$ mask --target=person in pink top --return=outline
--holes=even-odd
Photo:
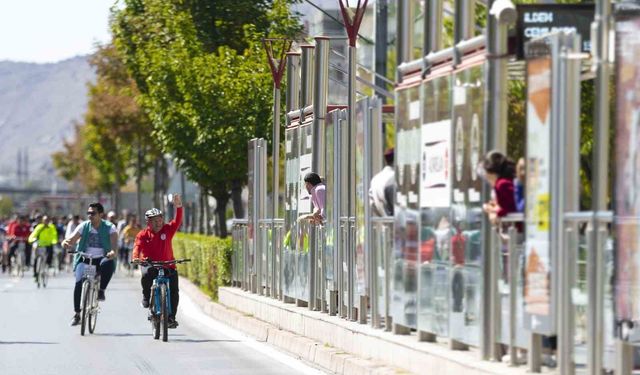
[[[326,187],[318,174],[312,172],[305,175],[304,179],[305,187],[311,196],[311,201],[315,210],[310,214],[300,217],[300,220],[309,220],[318,224],[323,223],[324,219],[325,198],[326,194]]]
[[[514,187],[513,180],[515,176],[515,163],[505,155],[498,151],[491,151],[486,156],[483,164],[486,180],[494,187],[495,199],[488,202],[483,205],[483,210],[487,213],[492,224],[496,224],[500,218],[508,214],[517,212],[514,191]]]

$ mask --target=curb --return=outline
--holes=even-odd
[[[187,294],[192,301],[202,309],[204,313],[212,318],[246,334],[280,349],[297,358],[313,364],[323,370],[331,373],[343,375],[377,375],[410,374],[406,371],[391,367],[375,361],[359,357],[297,334],[283,330],[263,321],[213,301],[188,279],[180,277],[180,291]]]

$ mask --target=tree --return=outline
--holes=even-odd
[[[10,197],[6,196],[0,196],[0,217],[7,217],[13,213],[14,209],[14,203],[12,199]]]
[[[152,127],[148,117],[136,102],[139,92],[135,83],[130,76],[118,52],[113,45],[98,45],[96,53],[90,57],[90,64],[96,71],[96,82],[89,85],[89,102],[82,123],[75,126],[75,140],[64,142],[64,150],[53,155],[54,165],[61,176],[67,180],[79,182],[90,192],[112,192],[117,210],[119,190],[127,181],[132,167],[134,167],[138,181],[152,163],[159,155],[159,151],[149,133]],[[138,158],[139,153],[147,157]]]
[[[173,155],[181,169],[207,193],[217,200],[216,212],[221,236],[226,237],[226,208],[232,187],[246,184],[247,164],[247,141],[255,137],[271,138],[272,81],[260,41],[269,32],[273,36],[299,31],[299,25],[291,18],[286,1],[228,1],[210,2],[198,1],[126,0],[124,9],[114,11],[113,31],[115,43],[142,91],[141,101],[150,114],[156,139],[164,151]]]

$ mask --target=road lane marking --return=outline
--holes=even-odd
[[[258,341],[251,337],[204,314],[201,309],[190,299],[188,295],[181,293],[180,298],[179,310],[189,317],[191,322],[197,321],[197,323],[205,326],[245,345],[295,370],[300,374],[315,375],[324,375],[326,373],[307,365],[299,359],[283,353],[275,349],[268,344]]]

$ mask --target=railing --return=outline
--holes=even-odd
[[[372,218],[372,262],[371,293],[371,308],[372,316],[371,323],[374,328],[381,328],[383,320],[385,329],[391,331],[390,316],[390,295],[391,271],[390,266],[393,243],[394,217],[376,217]]]
[[[356,222],[354,217],[340,217],[338,243],[328,243],[325,226],[301,220],[296,230],[297,247],[285,244],[284,221],[280,219],[263,219],[258,222],[257,240],[262,260],[258,280],[263,280],[260,288],[265,295],[306,306],[310,309],[336,314],[346,319],[356,320],[356,315],[378,329],[392,330],[391,311],[395,302],[391,299],[393,277],[392,256],[394,249],[394,217],[375,217],[371,219],[371,244],[367,251],[369,274],[368,311],[359,311],[354,301],[355,265],[355,250],[353,246]],[[613,249],[611,235],[612,213],[596,214],[595,229],[593,212],[564,213],[562,250],[568,251],[568,266],[562,271],[571,294],[570,305],[558,314],[569,314],[567,328],[559,328],[558,337],[573,337],[570,347],[557,350],[558,358],[569,355],[578,370],[587,366],[587,345],[593,345],[593,340],[601,340],[604,370],[611,370],[614,365],[614,351],[612,289],[609,284],[605,284],[603,305],[605,320],[605,334],[593,339],[589,330],[592,309],[599,308],[589,303],[591,292],[589,288],[590,251],[602,250],[605,268],[603,280],[611,280],[613,269]],[[525,358],[518,358],[527,350],[529,367],[535,370],[542,361],[539,342],[532,341],[532,333],[524,329],[523,318],[524,222],[523,214],[513,214],[502,218],[500,224],[493,228],[495,250],[484,253],[493,257],[496,267],[494,283],[497,287],[497,299],[489,312],[495,321],[501,322],[497,330],[494,344],[509,348],[509,365],[516,366],[524,362]],[[463,283],[465,314],[477,314],[467,307],[476,300],[468,296],[469,290],[483,281],[469,273],[484,275],[477,262],[467,262],[468,253],[462,266],[452,250],[449,260],[428,266],[444,267],[447,271],[447,282],[444,293],[450,296],[442,304],[446,309],[431,316],[431,320],[445,317],[450,328],[455,325],[456,303],[455,290],[457,283]],[[233,225],[232,281],[234,286],[248,290],[250,281],[247,220],[234,220]],[[471,340],[448,329],[448,337],[452,348],[463,349],[468,345],[478,345]],[[459,232],[465,239],[465,248],[478,239],[465,232]],[[604,243],[592,244],[593,230],[599,230]],[[426,328],[418,322],[418,332]],[[454,234],[451,243],[455,242]]]
[[[611,225],[613,218],[612,212],[602,212],[595,216],[595,229],[593,212],[574,212],[565,214],[565,238],[566,248],[571,251],[571,256],[575,263],[574,267],[568,270],[571,284],[572,310],[569,317],[573,332],[573,361],[578,369],[588,366],[588,346],[596,341],[598,346],[602,348],[602,363],[605,370],[610,371],[614,369],[615,339],[613,335],[614,329],[612,283],[605,282],[613,278],[614,263],[612,230]],[[595,292],[589,289],[589,279],[595,276],[589,272],[590,251],[601,256],[600,260],[604,265],[604,296],[603,300],[597,304],[589,304],[590,294]],[[604,328],[600,335],[591,335],[589,331],[589,318],[595,316],[594,310],[602,307],[604,315]],[[598,238],[603,241],[598,244],[593,244],[593,230],[600,231]]]
[[[232,285],[247,290],[248,280],[248,263],[247,259],[248,253],[247,251],[248,241],[247,237],[248,233],[248,221],[245,219],[234,219],[232,225],[232,246],[233,250],[232,259]]]
[[[283,236],[284,238],[284,219],[262,219],[258,221],[258,232],[257,237],[259,241],[260,252],[262,257],[260,275],[259,279],[265,295],[277,298],[281,292],[280,276]]]
[[[518,354],[518,348],[528,348],[528,331],[519,326],[518,322],[523,323],[523,287],[522,272],[524,265],[524,237],[521,229],[524,224],[524,216],[520,214],[511,214],[502,218],[499,225],[494,227],[495,243],[497,247],[492,253],[495,259],[500,259],[497,263],[499,271],[497,275],[498,295],[499,306],[491,311],[499,311],[500,330],[498,337],[500,343],[508,346],[510,355],[509,362],[511,366],[515,366],[519,363]]]

